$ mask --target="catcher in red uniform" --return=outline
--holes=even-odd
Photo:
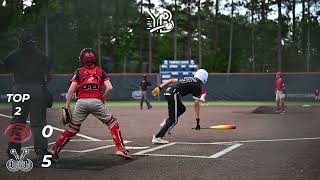
[[[64,117],[68,120],[63,122],[67,124],[67,128],[59,137],[54,145],[49,151],[52,154],[55,161],[59,159],[58,154],[65,145],[80,131],[80,127],[82,123],[87,117],[90,114],[94,115],[98,119],[107,126],[113,138],[115,146],[116,154],[117,155],[126,159],[132,159],[128,151],[125,147],[121,135],[118,122],[116,117],[110,113],[104,104],[104,100],[108,97],[112,89],[112,84],[106,74],[101,68],[97,67],[97,55],[93,49],[86,48],[81,51],[79,59],[83,67],[77,69],[71,81],[72,82],[69,88],[66,98],[66,104],[63,110]],[[70,112],[70,105],[74,91],[76,92],[77,100],[73,115]],[[103,95],[103,86],[107,87],[105,92]]]

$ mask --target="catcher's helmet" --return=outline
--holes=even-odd
[[[91,48],[84,48],[80,53],[79,60],[83,67],[84,66],[93,65],[97,65],[97,55],[95,51]]]
[[[277,71],[276,76],[283,77],[284,73],[283,75],[283,72],[278,72]]]
[[[199,69],[195,74],[194,77],[202,81],[203,84],[205,84],[208,78],[208,72],[207,71],[203,69]]]

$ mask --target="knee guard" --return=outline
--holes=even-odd
[[[117,118],[115,118],[112,114],[110,118],[110,119],[105,121],[104,124],[106,124],[109,129],[111,129],[117,122],[118,124]]]
[[[67,129],[63,132],[57,140],[53,147],[50,149],[53,150],[57,155],[65,145],[80,131],[80,124],[78,125],[71,122],[70,122]]]
[[[108,126],[108,127],[111,134],[112,135],[116,150],[117,151],[122,151],[126,150],[124,145],[120,130],[119,124],[116,118],[112,115],[110,120],[104,123]]]

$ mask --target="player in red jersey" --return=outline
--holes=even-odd
[[[277,108],[276,111],[278,113],[283,113],[285,112],[284,108],[285,92],[285,88],[283,80],[283,73],[281,72],[277,72],[276,75],[276,86],[275,90],[276,100],[276,104]]]
[[[65,145],[80,131],[80,127],[82,123],[87,117],[90,114],[94,115],[98,119],[107,126],[113,138],[116,150],[116,155],[117,155],[126,159],[132,159],[128,151],[125,147],[121,135],[120,131],[119,124],[116,117],[110,113],[104,104],[104,100],[108,97],[112,89],[112,85],[109,79],[106,74],[101,68],[97,67],[97,55],[93,49],[89,48],[84,48],[81,52],[79,57],[82,67],[77,69],[71,81],[72,82],[69,88],[66,98],[66,108],[70,109],[70,105],[72,98],[73,93],[76,92],[77,100],[73,115],[71,122],[67,124],[67,128],[59,137],[54,145],[49,152],[53,155],[53,160],[58,160],[59,158],[58,154]],[[106,91],[103,95],[103,86],[106,86]]]

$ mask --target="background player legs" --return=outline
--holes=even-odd
[[[141,91],[141,95],[140,104],[140,108],[142,111],[143,107],[144,99],[144,95],[143,91]]]
[[[140,103],[140,109],[143,109],[143,102],[145,101],[147,105],[148,110],[149,109],[152,108],[152,105],[151,105],[147,95],[147,91],[142,91],[142,97]]]
[[[276,111],[277,113],[281,113],[285,112],[285,104],[284,106],[285,95],[282,91],[278,91],[277,89],[276,96],[276,103],[277,107]]]

